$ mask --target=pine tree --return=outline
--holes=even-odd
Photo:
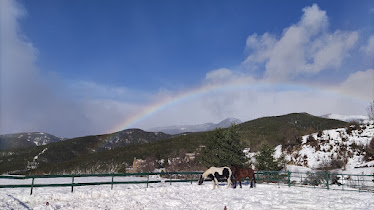
[[[266,171],[278,171],[282,169],[281,162],[283,162],[283,160],[276,160],[273,156],[275,149],[268,145],[269,144],[264,144],[260,149],[258,154],[256,156],[255,154],[256,162],[256,168],[257,170]]]
[[[230,126],[232,127],[226,129],[218,128],[214,131],[207,142],[206,146],[202,151],[202,162],[206,167],[216,166],[218,167],[234,165],[242,166],[247,160],[243,151],[244,147],[239,137],[239,135],[235,126]]]

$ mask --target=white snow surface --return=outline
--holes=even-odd
[[[327,190],[325,189],[311,188],[289,187],[284,185],[258,184],[256,188],[251,188],[247,185],[235,189],[222,186],[213,190],[211,182],[204,182],[202,186],[195,183],[165,183],[149,184],[148,189],[145,184],[127,184],[115,185],[112,191],[110,185],[75,187],[73,194],[70,187],[38,188],[34,188],[33,195],[30,195],[30,188],[2,189],[0,192],[0,209],[33,209],[37,210],[42,209],[142,209],[146,210],[169,209],[222,209],[227,208],[228,210],[241,209],[319,209],[363,209],[361,210],[374,209],[374,204],[373,193],[361,192]],[[70,179],[64,178],[57,178],[55,179],[38,179],[40,183],[52,182],[69,183]],[[109,177],[102,177],[100,178],[89,178],[89,181],[108,181]],[[13,181],[10,182],[20,182],[24,183],[31,180]]]

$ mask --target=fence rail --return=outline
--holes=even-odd
[[[32,194],[35,187],[71,187],[71,192],[74,192],[74,187],[83,186],[106,185],[110,185],[113,190],[113,186],[119,184],[146,184],[147,188],[149,184],[158,183],[168,183],[172,184],[174,182],[191,182],[191,184],[198,181],[197,177],[203,173],[201,172],[163,172],[161,173],[137,173],[115,174],[86,174],[64,175],[43,175],[21,176],[4,175],[0,177],[0,188],[31,188],[30,194]],[[258,183],[272,183],[280,185],[280,184],[289,186],[322,188],[336,190],[348,190],[362,192],[370,192],[374,193],[374,175],[340,174],[321,172],[313,173],[281,171],[257,171],[255,175]],[[71,178],[71,182],[67,183],[43,183],[39,184],[35,183],[35,179],[50,179],[53,178]],[[88,178],[90,177],[104,177],[111,178],[111,181],[99,182],[80,182],[75,178]],[[2,184],[4,180],[31,180],[31,183],[27,184]],[[118,178],[121,177],[142,177],[145,179],[139,180],[115,181],[114,178]],[[157,180],[151,180],[152,176],[157,176]]]
[[[18,176],[6,175],[0,176],[0,180],[8,179],[12,180],[31,180],[31,184],[16,184],[6,185],[0,184],[0,188],[31,188],[30,195],[33,193],[33,188],[38,187],[71,187],[71,192],[74,192],[74,187],[81,186],[106,185],[111,185],[111,189],[113,189],[113,185],[120,184],[144,184],[148,185],[154,183],[159,183],[163,182],[167,183],[178,182],[189,182],[193,183],[199,180],[193,177],[202,174],[202,172],[169,172],[165,173],[137,173],[115,174],[87,174],[65,175],[42,175],[22,176]],[[49,184],[35,184],[35,179],[49,179],[52,178],[71,178],[71,183]],[[84,177],[111,177],[111,181],[101,182],[76,182],[75,178],[81,178]],[[148,179],[137,181],[114,181],[114,177],[145,177]],[[150,176],[156,176],[163,177],[163,179],[155,180],[150,180]]]
[[[339,173],[317,172],[313,173],[309,172],[294,172],[284,171],[286,172],[278,171],[258,171],[256,174],[257,181],[261,183],[263,182],[270,183],[284,184],[289,186],[304,187],[322,188],[334,190],[343,190],[363,192],[374,192],[374,175],[350,174]]]

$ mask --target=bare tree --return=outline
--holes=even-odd
[[[374,120],[374,99],[370,104],[368,108],[367,107],[367,111],[369,119],[370,120]]]

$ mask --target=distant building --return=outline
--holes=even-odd
[[[146,161],[142,159],[138,159],[134,157],[133,163],[132,167],[127,168],[128,172],[133,173],[135,173],[139,171],[139,170]]]
[[[186,153],[185,156],[185,158],[187,162],[192,161],[195,159],[196,154],[194,153]]]

